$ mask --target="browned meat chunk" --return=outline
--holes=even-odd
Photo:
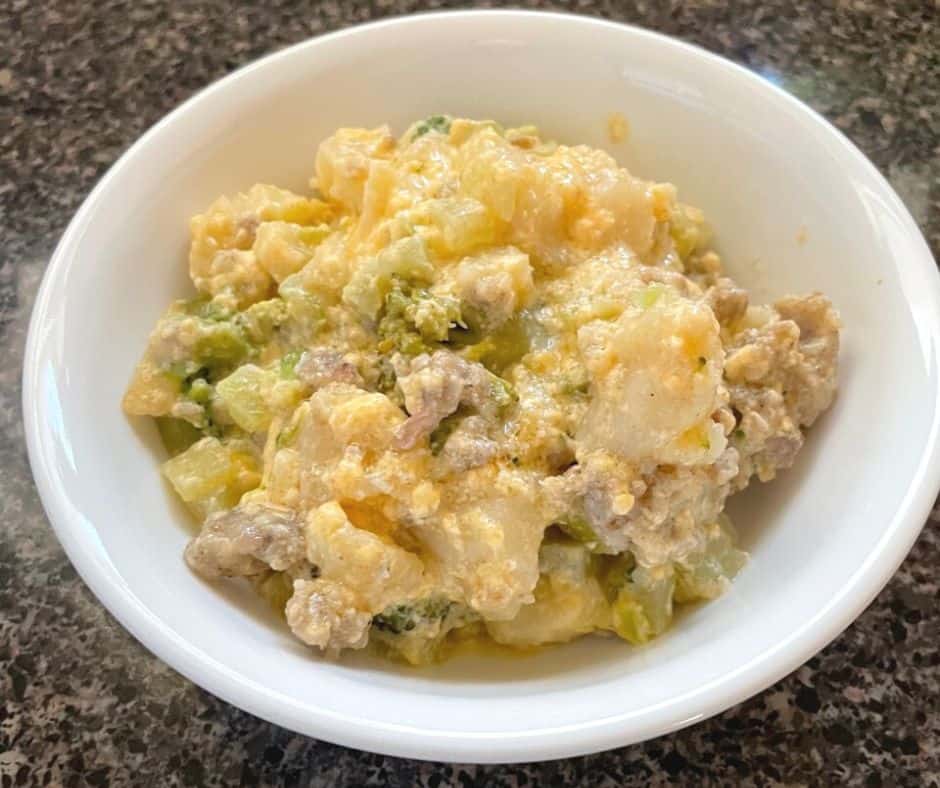
[[[810,426],[831,403],[835,394],[839,343],[839,319],[830,302],[819,293],[803,297],[789,297],[774,303],[774,317],[759,327],[746,329],[735,336],[729,347],[725,367],[725,375],[729,385],[730,405],[739,415],[734,440],[741,454],[740,470],[735,483],[736,489],[743,488],[754,473],[763,481],[774,479],[777,470],[790,466],[803,443],[802,429]]]
[[[311,348],[304,352],[295,368],[295,373],[301,382],[315,390],[332,383],[340,382],[359,386],[363,386],[363,380],[356,366],[344,358],[343,354],[330,348]]]
[[[402,392],[409,417],[397,431],[395,446],[400,449],[411,449],[421,438],[430,434],[444,418],[454,413],[461,404],[471,407],[484,417],[493,417],[505,404],[505,392],[494,391],[494,377],[479,363],[467,361],[448,351],[436,351],[431,355],[423,354],[413,359],[409,365],[400,359],[398,363],[398,386]]]
[[[743,317],[747,310],[748,304],[748,296],[746,291],[736,286],[731,279],[720,278],[713,287],[709,288],[706,294],[706,300],[713,311],[716,318],[722,326],[730,325]]]
[[[209,579],[228,576],[252,576],[269,569],[280,571],[288,569],[306,559],[301,517],[294,510],[268,504],[250,503],[237,506],[227,511],[214,513],[207,518],[199,535],[190,542],[185,551],[185,558],[190,568],[200,575]]]

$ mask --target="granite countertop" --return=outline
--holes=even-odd
[[[0,8],[4,45],[0,53],[0,339],[0,513],[0,785],[230,785],[239,784],[441,786],[732,784],[940,785],[940,612],[936,566],[940,537],[938,509],[895,578],[863,615],[834,643],[776,686],[711,720],[670,736],[611,752],[557,762],[505,767],[421,763],[362,753],[297,735],[252,717],[197,688],[148,653],[106,613],[75,574],[48,526],[28,470],[20,411],[20,371],[27,320],[39,280],[57,238],[98,177],[152,123],[202,86],[260,55],[318,33],[393,14],[449,6],[450,2],[395,0],[250,3],[97,0],[93,2],[8,0]],[[636,23],[691,41],[736,60],[784,86],[832,120],[871,157],[902,195],[940,258],[940,4],[936,1],[715,0],[576,0],[570,3],[528,2],[525,6],[561,8]]]

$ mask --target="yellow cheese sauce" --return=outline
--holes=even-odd
[[[191,220],[190,272],[195,295],[172,304],[153,332],[122,403],[128,415],[155,417],[170,456],[162,471],[202,526],[184,554],[192,570],[209,579],[245,578],[281,612],[297,638],[329,655],[369,647],[395,659],[422,665],[480,641],[523,650],[603,631],[640,644],[666,630],[678,605],[719,596],[745,561],[722,510],[726,499],[756,476],[765,482],[793,462],[806,429],[831,402],[836,383],[839,319],[824,295],[812,294],[758,307],[724,274],[702,212],[679,202],[674,186],[635,178],[604,151],[545,140],[535,127],[505,128],[494,122],[433,115],[395,137],[388,128],[341,128],[316,149],[309,194],[296,194],[266,183],[220,198]]]

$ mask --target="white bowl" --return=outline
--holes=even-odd
[[[938,347],[940,343],[940,281],[928,248],[904,206],[875,168],[839,133],[798,101],[745,70],[699,49],[641,30],[578,17],[517,12],[463,12],[396,19],[317,38],[262,59],[197,95],[149,131],[104,177],[73,220],[52,258],[32,317],[24,374],[24,406],[30,459],[47,512],[72,562],[101,601],[152,652],[207,690],[261,717],[309,735],[359,748],[417,758],[485,762],[548,759],[610,748],[675,730],[721,711],[770,685],[820,650],[856,617],[896,570],[923,524],[938,486]],[[160,480],[158,442],[152,425],[127,421],[119,401],[149,331],[169,301],[191,292],[185,271],[188,217],[219,195],[263,181],[304,189],[319,140],[339,126],[389,122],[400,132],[410,120],[438,112],[537,124],[557,139],[606,147],[638,175],[676,182],[684,199],[706,210],[731,271],[760,298],[819,289],[832,296],[845,321],[840,393],[833,409],[814,428],[796,467],[770,486],[755,485],[732,510],[753,558],[726,596],[687,615],[668,634],[644,649],[594,638],[519,659],[483,653],[420,672],[358,658],[332,664],[314,657],[245,589],[206,586],[180,560],[190,527]],[[612,146],[605,133],[607,116],[617,110],[630,120],[629,141]]]

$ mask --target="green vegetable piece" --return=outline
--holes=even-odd
[[[676,579],[671,567],[661,567],[654,570],[639,567],[633,571],[631,580],[621,588],[612,606],[614,629],[619,636],[635,645],[643,644],[664,631],[671,622],[673,614],[673,596],[675,591]]]
[[[371,321],[377,320],[396,279],[407,283],[432,282],[435,276],[435,269],[428,257],[424,241],[418,236],[407,236],[396,241],[385,248],[374,257],[367,259],[361,263],[344,289],[342,295],[343,302],[354,309],[363,317]]]
[[[434,431],[432,431],[429,437],[430,448],[432,455],[437,456],[440,454],[449,438],[468,414],[466,410],[461,407],[456,411],[443,419]]]
[[[190,423],[184,420],[171,417],[157,417],[156,421],[161,440],[166,450],[171,457],[179,455],[203,437],[202,433]]]
[[[733,528],[729,519],[723,514],[717,523],[708,527],[708,536],[703,553],[690,558],[676,566],[677,585],[675,597],[677,602],[685,603],[702,599],[713,599],[721,594],[747,561],[747,554],[734,546]]]
[[[460,304],[454,299],[441,296],[434,296],[398,277],[392,277],[390,288],[384,299],[377,328],[378,335],[406,355],[415,355],[432,350],[435,344],[447,338],[450,328],[460,322]]]
[[[225,306],[214,300],[206,298],[199,298],[186,303],[184,309],[186,313],[207,321],[214,322],[220,322],[228,320],[233,316],[233,312],[229,307]]]
[[[631,297],[635,305],[645,310],[650,308],[656,304],[665,292],[662,284],[651,284],[644,288],[633,292]]]
[[[596,533],[587,522],[585,518],[577,515],[569,515],[556,523],[566,534],[577,541],[586,545],[589,549],[593,549],[600,545],[600,541]]]
[[[276,440],[276,446],[278,449],[287,448],[293,445],[298,435],[298,425],[293,424],[280,431]]]
[[[649,641],[653,636],[652,627],[640,601],[634,598],[624,589],[613,606],[614,628],[617,634],[622,638],[635,645],[640,645]]]
[[[386,357],[382,357],[379,361],[379,365],[378,376],[376,382],[376,390],[391,397],[397,390],[397,376],[390,360]]]
[[[411,303],[406,306],[404,314],[409,323],[414,325],[420,335],[427,341],[441,342],[447,339],[450,329],[461,322],[460,302],[455,299],[444,296],[433,296],[422,290],[416,290],[413,295]]]
[[[290,316],[288,304],[280,298],[273,298],[253,304],[237,317],[237,322],[247,338],[253,345],[263,345],[270,341],[281,326],[287,321]]]
[[[488,374],[491,388],[490,393],[491,399],[501,411],[507,409],[518,401],[518,397],[512,385],[504,379],[490,372]]]
[[[202,377],[198,377],[189,384],[188,390],[184,389],[184,394],[191,400],[199,404],[205,405],[210,402],[213,392],[213,387]]]
[[[501,374],[531,351],[531,338],[523,319],[516,317],[507,321],[492,333],[481,338],[478,329],[469,329],[452,331],[449,337],[450,342],[467,345],[460,353],[465,359],[481,363],[494,373]],[[461,306],[462,314],[466,313],[467,307]],[[474,340],[472,344],[465,344],[469,338]],[[464,322],[469,325],[473,322],[464,318]]]
[[[201,334],[193,346],[196,363],[207,368],[211,375],[217,375],[222,371],[237,365],[250,355],[252,349],[239,327],[232,322],[206,322],[201,325]]]
[[[444,597],[438,596],[433,596],[413,602],[396,604],[387,608],[373,618],[372,624],[378,630],[396,635],[411,631],[421,624],[426,624],[442,619],[447,615],[454,603]]]
[[[620,591],[630,579],[633,571],[636,567],[636,560],[631,552],[624,553],[612,556],[606,555],[595,556],[598,566],[598,577],[607,598],[612,602],[616,599]]]
[[[432,115],[420,123],[416,128],[412,137],[412,141],[432,131],[444,134],[449,133],[451,122],[447,116],[441,115]]]
[[[562,393],[568,396],[576,398],[582,398],[588,395],[590,388],[590,381],[586,379],[570,379],[563,384],[561,389]]]
[[[295,368],[303,352],[299,350],[292,350],[285,353],[279,363],[279,373],[281,378],[287,380],[296,378]]]

